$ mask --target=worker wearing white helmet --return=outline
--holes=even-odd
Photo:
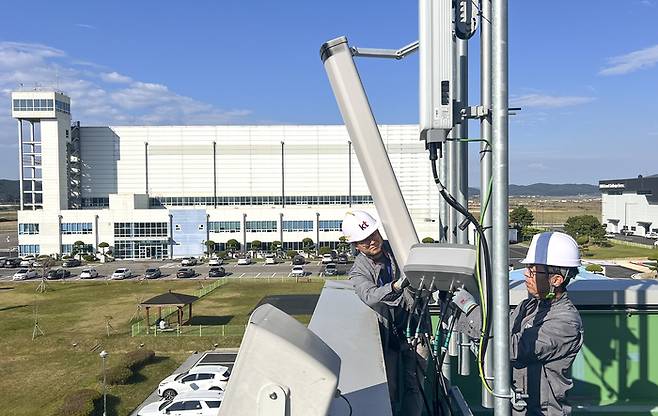
[[[514,403],[513,415],[571,415],[571,410],[566,401],[566,392],[574,385],[568,376],[570,368],[583,342],[583,327],[579,313],[567,295],[567,285],[578,273],[578,267],[581,263],[578,245],[571,236],[559,232],[544,232],[534,236],[525,259],[520,262],[526,266],[524,274],[528,297],[517,306],[510,316],[510,356],[513,367],[514,388],[526,395],[525,403]],[[456,326],[460,330],[477,339],[481,330],[479,307],[472,296],[464,290],[459,290],[452,301],[465,313]]]
[[[420,415],[422,411],[422,397],[419,392],[416,371],[416,354],[409,346],[404,335],[404,328],[414,297],[405,287],[409,284],[402,276],[390,246],[382,237],[378,229],[378,221],[365,211],[354,210],[346,213],[342,223],[343,234],[359,253],[350,272],[350,278],[360,299],[377,313],[379,321],[390,396],[393,408],[398,408],[406,415]],[[398,389],[397,381],[400,360],[405,363],[405,389]],[[426,332],[430,331],[428,322]]]

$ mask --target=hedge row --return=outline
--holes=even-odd
[[[95,406],[94,402],[99,400],[102,396],[100,392],[92,389],[80,389],[82,390],[77,390],[70,393],[64,397],[63,404],[55,411],[54,416],[91,416],[94,411]]]
[[[105,375],[107,384],[112,385],[118,385],[127,384],[132,377],[134,372],[143,366],[154,360],[155,356],[155,352],[151,350],[141,349],[128,352],[122,357],[118,364],[107,369]],[[103,381],[103,375],[102,372],[99,376],[99,381]]]

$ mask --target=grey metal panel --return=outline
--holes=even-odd
[[[341,358],[341,365],[338,388],[351,404],[354,415],[392,415],[377,318],[373,310],[366,306],[358,297],[349,281],[327,281],[320,297],[308,328],[321,338]],[[332,404],[330,414],[337,416],[348,415],[349,411],[343,399],[337,397]]]

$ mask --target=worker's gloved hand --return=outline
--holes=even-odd
[[[461,311],[467,314],[473,309],[477,306],[477,304],[473,296],[469,292],[462,288],[458,288],[455,292],[453,296],[452,301]]]
[[[404,278],[403,278],[396,280],[392,285],[394,290],[397,291],[401,291],[410,284],[408,279]]]

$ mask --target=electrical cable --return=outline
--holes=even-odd
[[[339,395],[347,404],[349,408],[349,416],[353,416],[352,415],[353,410],[351,404],[347,398],[341,393],[339,393]]]
[[[433,175],[435,182],[439,187],[439,192],[447,203],[461,214],[470,222],[474,225],[475,229],[478,234],[478,251],[481,246],[483,252],[485,271],[485,276],[488,281],[491,279],[492,273],[491,261],[488,244],[483,229],[478,220],[451,195],[447,192],[445,187],[441,182],[437,172],[436,159],[437,161],[437,143],[430,143],[428,147]],[[486,300],[481,309],[482,323],[478,361],[478,365],[481,379],[484,382],[486,389],[492,391],[484,374],[483,361],[482,357],[486,355],[489,339],[491,320],[487,319],[491,314],[491,289],[482,296],[482,286],[477,278],[481,299]],[[476,273],[481,276],[480,270],[481,266],[478,255]],[[460,139],[464,141],[483,141],[488,142],[483,139]],[[492,286],[488,283],[487,287]]]

